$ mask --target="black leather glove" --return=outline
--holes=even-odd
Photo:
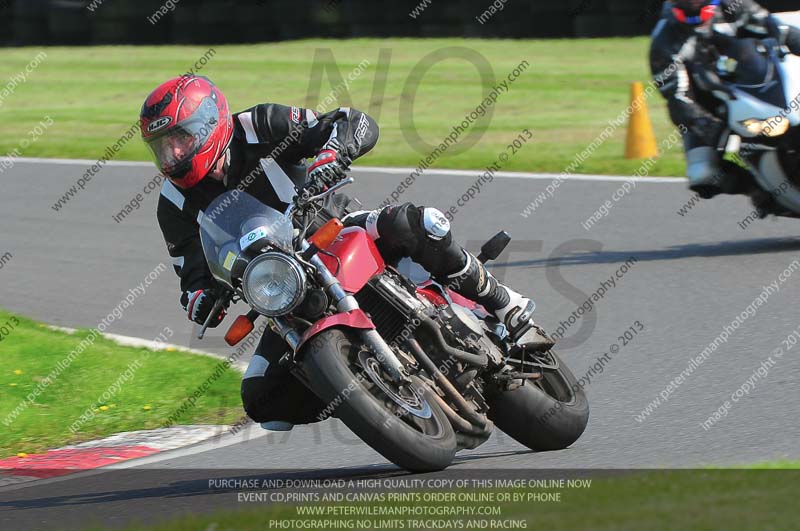
[[[344,179],[352,161],[347,155],[342,154],[339,143],[334,139],[326,144],[309,167],[308,172],[310,182],[320,188],[323,186],[330,187]],[[321,189],[316,191],[317,193],[322,191]]]
[[[189,320],[201,325],[204,324],[217,301],[217,297],[209,290],[200,289],[192,292],[188,291],[183,293],[180,300],[181,304],[186,312]],[[211,320],[209,327],[216,328],[223,320],[226,315],[226,309],[223,305],[215,318]]]

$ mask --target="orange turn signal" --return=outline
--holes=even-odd
[[[332,244],[344,227],[342,222],[338,218],[333,218],[327,222],[309,238],[310,243],[318,249],[325,249]]]
[[[240,315],[235,320],[227,332],[224,338],[227,343],[231,346],[233,346],[237,344],[250,334],[254,328],[254,323],[245,315]]]

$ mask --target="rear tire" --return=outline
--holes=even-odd
[[[399,417],[387,408],[386,404],[378,398],[382,392],[361,372],[357,378],[351,367],[360,367],[357,361],[360,350],[341,329],[329,329],[314,338],[308,345],[303,360],[303,369],[311,385],[312,390],[327,404],[335,406],[335,416],[339,418],[361,439],[391,462],[404,469],[417,472],[442,470],[451,464],[457,449],[457,441],[451,424],[436,403],[426,398],[427,389],[417,389],[431,408],[431,417],[424,421],[408,413],[403,417]],[[426,432],[419,431],[410,425],[405,419],[419,420]]]
[[[589,417],[589,406],[585,393],[571,372],[555,353],[551,351],[553,358],[558,361],[558,371],[543,370],[543,379],[534,383],[528,380],[519,388],[498,393],[488,399],[490,408],[488,415],[498,428],[522,444],[535,451],[547,451],[564,449],[577,441],[586,428]]]

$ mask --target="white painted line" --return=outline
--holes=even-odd
[[[88,168],[95,164],[99,164],[97,160],[77,159],[45,158],[19,157],[12,157],[2,156],[0,160],[8,163],[13,162],[14,164],[19,163],[57,164],[84,166]],[[106,166],[135,167],[150,167],[155,169],[155,165],[151,162],[137,161],[122,161],[110,160],[101,165]]]
[[[685,178],[673,177],[642,177],[574,174],[563,176],[558,174],[526,172],[501,172],[494,173],[495,178],[514,179],[541,180],[552,181],[559,178],[565,181],[590,182],[629,182],[659,184],[678,184],[685,185]],[[21,158],[9,159],[1,156],[0,160],[11,160],[15,163],[44,164],[57,164],[90,166],[97,161],[73,159]],[[354,174],[373,173],[408,176],[415,172],[415,168],[399,167],[386,167],[358,166],[351,170]],[[472,170],[427,169],[419,178],[434,177],[461,176],[476,178],[486,171],[486,169]],[[108,165],[120,167],[148,167],[155,170],[154,164],[148,162],[132,161],[109,161]]]
[[[671,177],[635,177],[581,174],[563,175],[547,173],[501,172],[493,173],[493,178],[543,180],[552,181],[558,179],[566,181],[622,182],[650,183],[659,184],[685,184],[685,178]],[[425,178],[430,176],[437,177],[461,176],[477,178],[487,170],[459,170],[427,169],[418,179]],[[362,167],[353,167],[352,173],[380,173],[409,176],[416,170],[412,168]]]
[[[251,423],[235,434],[225,433],[218,436],[213,436],[205,441],[181,448],[169,450],[148,456],[129,460],[104,467],[100,470],[110,470],[129,469],[162,461],[190,456],[262,438],[273,433],[260,427],[258,423]]]
[[[108,333],[102,333],[101,336],[120,345],[136,348],[145,348],[156,351],[179,351],[223,360],[228,358],[227,355],[206,351],[194,349],[178,345],[165,343],[134,337]],[[77,330],[73,328],[54,326],[48,326],[47,328],[58,331],[64,332],[70,334],[74,334]],[[242,373],[246,370],[247,362],[237,360],[231,365]]]

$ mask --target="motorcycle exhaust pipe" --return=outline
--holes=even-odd
[[[412,338],[405,342],[412,350],[415,357],[449,399],[454,402],[461,416],[465,418],[473,425],[481,430],[490,429],[490,421],[476,411],[466,400],[446,377],[445,375],[441,373],[433,361],[428,356],[421,347],[416,339]]]
[[[429,394],[442,410],[457,432],[459,432],[479,437],[487,437],[493,432],[493,424],[489,421],[484,429],[474,426],[462,417],[445,402],[435,391],[431,390]]]
[[[435,347],[447,355],[459,361],[482,368],[485,368],[488,364],[488,355],[485,353],[479,354],[475,354],[450,346],[446,341],[441,331],[440,325],[435,321],[429,317],[421,313],[417,313],[415,316],[420,322],[423,327],[430,335],[435,344]]]

